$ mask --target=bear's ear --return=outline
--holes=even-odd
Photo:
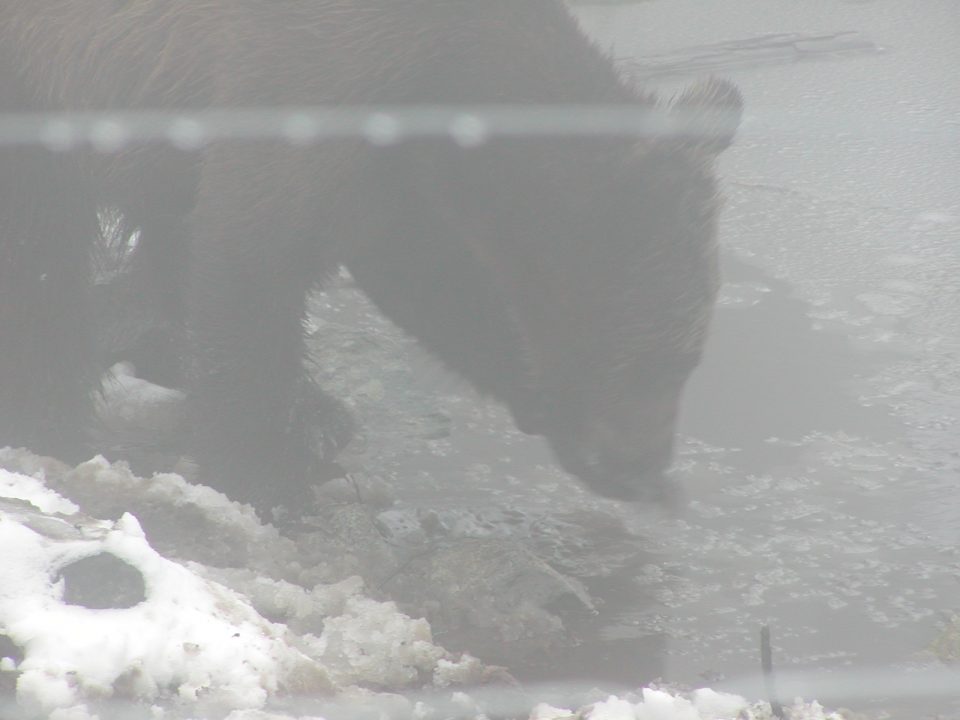
[[[672,119],[673,131],[670,139],[685,149],[692,150],[711,156],[716,156],[730,146],[742,119],[743,100],[739,89],[728,81],[712,78],[686,90],[671,102],[669,111]]]

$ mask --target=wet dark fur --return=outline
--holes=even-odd
[[[184,351],[193,443],[203,480],[263,509],[277,502],[296,503],[310,477],[322,473],[307,430],[312,418],[333,406],[313,391],[304,369],[304,295],[312,285],[344,263],[383,311],[482,391],[506,402],[523,428],[546,435],[562,464],[604,495],[630,497],[654,486],[669,459],[678,396],[699,355],[717,285],[714,241],[717,205],[712,159],[729,144],[733,130],[718,120],[714,134],[655,138],[496,140],[470,150],[442,140],[408,142],[385,150],[346,140],[301,148],[277,142],[215,143],[195,154],[154,145],[130,147],[117,154],[55,157],[25,150],[36,181],[2,199],[3,248],[16,249],[19,225],[35,241],[20,267],[48,259],[59,269],[74,264],[67,250],[46,252],[51,237],[84,237],[92,206],[116,206],[146,237],[145,293],[175,325],[185,316]],[[0,10],[0,37],[14,84],[30,91],[4,104],[25,110],[244,107],[340,103],[637,103],[656,109],[658,100],[630,89],[555,0],[127,0],[13,0]],[[691,91],[663,113],[682,127],[688,116],[707,122],[717,113],[739,114],[740,96],[729,84],[713,83]],[[45,328],[34,320],[53,311],[48,297],[36,297],[0,322],[15,329],[34,353],[58,352],[66,319]],[[47,184],[49,176],[71,178],[48,164],[82,163],[95,203]],[[83,363],[57,369],[73,393],[87,380]],[[4,386],[30,376],[30,367],[0,365]],[[3,414],[13,417],[23,398],[0,395]],[[56,208],[50,215],[25,211],[15,200],[24,196],[35,207]],[[9,180],[22,151],[9,151],[2,173]],[[78,278],[69,279],[62,293],[83,297]],[[23,392],[42,398],[31,379]]]

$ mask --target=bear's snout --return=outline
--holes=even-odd
[[[676,505],[678,492],[675,484],[666,472],[671,463],[673,451],[672,433],[658,433],[658,437],[640,440],[636,438],[624,439],[620,444],[596,443],[596,437],[548,437],[556,459],[563,469],[579,479],[592,491],[601,496],[616,500],[636,502],[651,502],[671,506]]]

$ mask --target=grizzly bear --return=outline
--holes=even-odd
[[[85,168],[75,196],[63,198],[54,186],[35,202],[55,214],[34,213],[26,236],[84,236],[90,212],[83,193],[93,193],[96,206],[116,208],[141,232],[155,271],[148,290],[184,328],[180,345],[188,403],[188,434],[202,481],[262,510],[301,503],[306,488],[326,472],[309,426],[326,423],[338,405],[314,388],[304,366],[305,296],[312,287],[344,265],[383,312],[482,392],[506,404],[523,431],[545,435],[560,464],[601,495],[632,500],[662,494],[682,387],[699,360],[718,284],[715,241],[719,204],[714,160],[732,141],[742,105],[738,91],[725,81],[706,81],[668,104],[629,85],[557,0],[286,0],[127,0],[10,0],[0,12],[0,36],[17,84],[30,90],[20,109],[49,111],[169,111],[301,108],[315,106],[489,106],[540,109],[544,132],[531,138],[494,133],[469,145],[441,137],[398,138],[394,143],[365,142],[359,134],[300,145],[276,132],[240,142],[201,128],[195,147],[138,140],[136,133],[67,154]],[[571,104],[647,110],[656,130],[579,134],[551,131],[551,119]],[[21,307],[3,323],[33,322],[43,303]],[[82,206],[76,226],[57,227],[73,202]],[[3,367],[4,385],[32,372],[28,367]],[[9,409],[22,399],[0,396]]]

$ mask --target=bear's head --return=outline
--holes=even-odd
[[[673,493],[663,474],[671,463],[675,426],[683,387],[700,360],[719,284],[716,237],[720,200],[715,178],[715,159],[730,143],[740,120],[742,102],[734,85],[711,80],[686,92],[670,105],[651,105],[651,113],[660,113],[658,132],[639,141],[554,139],[527,141],[490,153],[503,186],[489,189],[483,235],[471,245],[477,258],[490,269],[512,322],[526,377],[524,383],[510,383],[499,396],[510,409],[521,431],[545,436],[561,465],[600,495],[621,499],[665,499]]]

